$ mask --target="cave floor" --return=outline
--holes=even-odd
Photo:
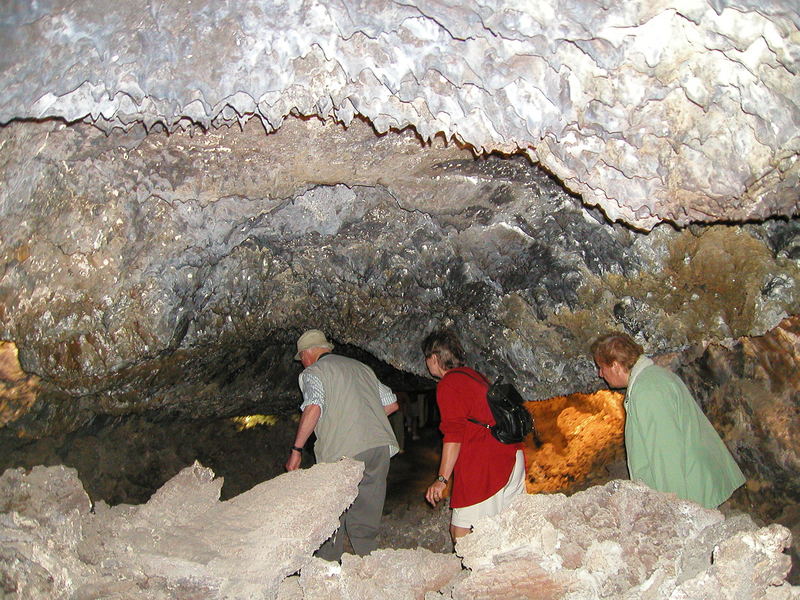
[[[182,468],[197,460],[225,479],[222,500],[240,494],[259,482],[282,474],[288,446],[293,438],[294,423],[237,431],[227,419],[201,423],[160,423],[135,418],[112,422],[56,438],[23,441],[9,435],[0,436],[0,471],[12,467],[30,468],[36,464],[74,466],[91,498],[114,504],[122,502],[136,504],[146,502],[153,492]],[[419,429],[414,436],[404,431],[403,450],[392,459],[387,484],[387,495],[378,543],[381,548],[425,548],[435,552],[452,552],[448,530],[450,513],[446,501],[433,508],[424,499],[425,489],[436,477],[441,447],[441,437],[434,421]],[[622,452],[605,453],[585,477],[553,490],[531,490],[542,482],[535,467],[536,461],[553,465],[554,447],[547,428],[543,427],[541,448],[526,447],[529,493],[572,493],[615,479],[628,477]],[[797,504],[781,504],[742,488],[721,509],[724,514],[747,512],[761,526],[777,521],[791,530],[795,541],[790,553],[794,561],[789,583],[800,585],[800,573],[796,551],[800,534],[800,510]],[[543,403],[537,410],[549,410]]]

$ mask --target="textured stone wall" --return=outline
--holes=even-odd
[[[41,428],[51,419],[58,428],[78,426],[92,411],[119,414],[147,410],[198,417],[293,409],[297,403],[292,343],[303,328],[322,327],[338,343],[359,347],[403,372],[425,375],[418,342],[439,322],[452,322],[464,337],[471,363],[492,374],[511,376],[529,400],[597,388],[599,382],[586,348],[593,336],[611,327],[625,327],[656,354],[691,344],[764,333],[798,307],[798,222],[776,221],[761,225],[707,227],[680,231],[664,226],[645,234],[610,225],[524,159],[473,159],[466,151],[442,144],[423,149],[410,133],[376,138],[369,129],[294,121],[286,135],[267,138],[253,127],[200,134],[104,135],[92,127],[12,123],[0,131],[7,160],[0,168],[6,186],[0,192],[3,212],[2,338],[16,343],[22,372],[38,375],[32,391],[45,402],[31,406]],[[292,151],[298,136],[314,141],[302,151]]]
[[[760,511],[766,518],[775,519],[792,509],[792,498],[800,498],[800,449],[797,442],[800,437],[800,363],[800,318],[795,317],[786,320],[767,335],[743,339],[728,347],[715,344],[709,345],[696,359],[676,369],[695,391],[700,403],[739,458],[740,463],[749,476],[748,488],[765,504]]]

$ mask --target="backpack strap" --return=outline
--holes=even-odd
[[[478,373],[481,378],[476,377],[469,372],[465,370],[459,368],[451,369],[448,373],[452,372],[456,372],[464,375],[480,383],[484,383],[487,387],[487,388],[491,385],[487,378],[482,374]]]
[[[481,377],[480,379],[476,377],[469,372],[464,370],[458,369],[453,369],[447,372],[456,372],[464,375],[474,380],[487,386],[487,390],[491,385],[486,377],[482,374],[478,373]],[[484,423],[473,418],[467,417],[467,421],[474,423],[483,427],[490,430],[492,426],[486,423]]]

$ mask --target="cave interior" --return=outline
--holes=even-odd
[[[541,439],[526,449],[529,493],[573,492],[625,476],[621,395],[606,389],[587,350],[592,339],[608,330],[624,330],[685,380],[748,478],[736,505],[762,523],[781,522],[800,538],[800,160],[800,14],[791,2],[696,2],[599,8],[590,2],[545,2],[562,16],[535,16],[499,3],[381,3],[359,12],[353,2],[313,2],[279,8],[267,1],[185,5],[126,1],[102,14],[85,2],[9,3],[1,7],[0,214],[0,469],[64,464],[76,468],[92,500],[140,504],[195,459],[226,479],[222,498],[231,498],[281,473],[301,404],[294,342],[305,329],[322,328],[341,352],[366,362],[407,403],[398,425],[408,454],[395,482],[398,504],[423,503],[419,487],[436,465],[435,383],[426,371],[419,343],[434,327],[449,325],[461,335],[471,367],[513,381],[534,414]]]

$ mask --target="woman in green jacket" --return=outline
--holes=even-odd
[[[625,440],[628,468],[631,479],[640,480],[655,490],[674,493],[682,498],[694,501],[708,508],[716,508],[746,481],[744,476],[718,434],[699,407],[686,386],[677,375],[656,365],[643,354],[643,348],[625,333],[610,333],[599,338],[592,344],[591,351],[601,376],[611,388],[627,388],[625,400],[626,419],[625,428]]]

